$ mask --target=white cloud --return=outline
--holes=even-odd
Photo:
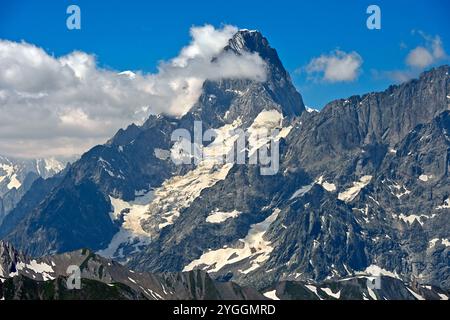
[[[202,27],[191,27],[192,42],[180,51],[179,55],[170,61],[162,62],[155,74],[124,72],[99,68],[95,56],[77,51],[62,57],[51,56],[42,49],[31,44],[0,40],[0,123],[0,153],[22,157],[70,156],[81,153],[96,144],[104,142],[120,128],[134,122],[140,123],[147,118],[150,113],[162,113],[180,116],[189,110],[201,94],[203,82],[208,79],[213,80],[224,78],[245,78],[261,81],[265,80],[266,72],[264,61],[256,54],[246,54],[238,56],[232,53],[221,52],[238,28],[225,25],[221,30],[207,25]]]
[[[446,57],[446,54],[441,40],[439,36],[432,37],[421,31],[416,31],[425,41],[425,45],[418,46],[410,51],[406,58],[406,64],[411,67],[423,69],[433,64]]]
[[[306,67],[306,72],[310,75],[316,75],[320,73],[322,80],[330,82],[346,82],[355,80],[359,76],[361,67],[363,60],[359,54],[353,51],[349,53],[340,50],[336,50],[327,55],[324,54],[319,57],[312,59],[310,63]]]

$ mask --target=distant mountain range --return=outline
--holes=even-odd
[[[263,82],[232,79],[204,82],[202,94],[190,111],[182,117],[152,116],[141,126],[133,125],[120,131],[105,144],[94,147],[56,176],[35,181],[6,217],[0,227],[0,237],[33,258],[63,254],[45,262],[51,266],[52,259],[66,258],[83,264],[87,255],[102,265],[113,259],[123,264],[122,270],[136,270],[151,278],[150,273],[167,273],[183,282],[186,277],[198,277],[213,284],[214,297],[223,298],[231,286],[236,286],[240,298],[259,297],[290,299],[346,298],[363,299],[448,299],[450,286],[450,183],[449,179],[450,145],[450,66],[443,66],[423,73],[419,78],[380,92],[332,101],[319,112],[306,108],[276,52],[259,31],[240,30],[223,50],[238,55],[245,52],[256,53],[266,62],[267,79]],[[261,175],[265,165],[246,162],[241,164],[202,160],[196,163],[176,165],[170,157],[179,156],[179,142],[171,140],[171,134],[178,128],[195,135],[194,121],[201,121],[203,130],[214,129],[216,136],[213,141],[194,146],[209,154],[227,155],[233,151],[237,138],[232,129],[247,131],[248,141],[241,152],[247,156],[264,147],[276,155],[272,141],[279,144],[279,168],[272,175]],[[108,278],[107,282],[99,274],[88,279],[109,284],[116,281],[127,286],[111,294],[110,298],[152,298],[143,279]],[[43,297],[42,288],[30,274],[21,272],[21,278],[4,280],[13,293],[21,285],[30,286],[30,297]],[[148,288],[163,298],[204,298],[206,294],[187,296],[182,289],[173,296],[163,294],[156,283]],[[368,276],[381,276],[381,290],[369,290],[365,281]],[[277,135],[265,140],[256,135],[263,129],[276,130]],[[51,286],[61,286],[61,272],[53,272]]]
[[[15,206],[21,198],[31,186],[34,181],[40,177],[44,179],[51,177],[60,172],[64,169],[65,165],[57,160],[52,158],[44,159],[17,159],[0,155],[0,224],[4,218]]]
[[[297,281],[281,281],[261,292],[249,287],[242,287],[235,283],[213,280],[206,272],[197,270],[186,272],[152,274],[144,272],[135,272],[114,261],[101,257],[86,249],[54,256],[32,259],[18,252],[10,245],[0,241],[0,300],[86,300],[93,299],[100,300],[232,300],[334,300],[338,299],[351,300],[405,299],[410,300],[448,300],[450,293],[436,287],[416,285],[412,287],[405,284],[398,279],[387,276],[382,276],[383,288],[376,290],[367,285],[368,275],[361,274],[357,277],[349,277],[340,281],[326,281],[320,284]],[[80,266],[81,276],[81,288],[73,290],[68,287],[69,278],[68,267],[73,265]]]

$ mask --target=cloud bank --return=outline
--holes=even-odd
[[[440,36],[435,36],[433,37],[421,31],[416,32],[425,40],[425,44],[422,46],[418,46],[409,52],[406,58],[406,64],[411,67],[423,69],[431,65],[436,63],[440,60],[446,57],[446,55]]]
[[[265,62],[256,54],[245,54],[238,56],[230,52],[221,52],[238,29],[229,25],[217,30],[211,25],[190,28],[191,42],[181,50],[178,56],[169,61],[161,62],[155,75],[128,71],[122,72],[98,68],[95,56],[77,51],[61,57],[54,57],[35,45],[0,40],[0,124],[0,154],[12,155],[18,157],[68,157],[81,154],[94,145],[105,141],[119,129],[133,122],[140,123],[146,119],[150,113],[157,114],[161,113],[180,116],[189,110],[201,94],[204,81],[225,78],[241,78],[264,81],[266,75]]]
[[[353,81],[358,78],[363,61],[360,55],[355,51],[348,53],[340,50],[336,50],[328,54],[324,54],[319,57],[313,58],[306,67],[306,71],[310,77],[317,79],[317,77],[322,80],[328,82],[346,82]]]

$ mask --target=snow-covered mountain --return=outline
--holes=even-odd
[[[50,177],[58,173],[64,169],[65,165],[59,161],[53,158],[41,159],[17,159],[0,155],[0,197],[13,188],[19,189],[25,181],[30,173],[34,174],[45,179]]]
[[[60,172],[64,169],[65,165],[54,158],[42,159],[17,159],[0,155],[0,224],[4,218],[14,207],[36,179],[40,177],[44,179],[51,177]]]
[[[383,91],[332,101],[319,112],[306,109],[277,53],[259,31],[240,30],[223,50],[238,55],[244,52],[256,53],[266,62],[266,81],[227,79],[204,82],[202,94],[190,111],[182,117],[152,116],[141,126],[132,125],[116,134],[108,143],[92,148],[62,174],[34,184],[0,227],[0,236],[34,257],[89,248],[105,257],[115,259],[133,269],[148,272],[206,271],[213,279],[247,285],[273,296],[288,296],[280,283],[299,285],[298,290],[317,288],[319,296],[340,291],[319,285],[325,282],[378,274],[406,283],[408,288],[428,286],[449,290],[450,194],[449,168],[450,164],[450,67],[444,66],[423,73],[419,78]],[[171,158],[182,159],[186,156],[180,148],[182,141],[172,141],[171,134],[178,129],[195,135],[195,121],[202,121],[202,130],[213,129],[214,139],[192,145],[211,157],[178,166]],[[246,159],[258,150],[264,149],[275,155],[279,146],[278,168],[270,175],[260,174],[274,163],[224,162],[220,158],[236,153]],[[237,129],[246,132],[248,138],[243,148],[237,148]],[[277,132],[269,138],[261,138],[258,133],[265,130]]]

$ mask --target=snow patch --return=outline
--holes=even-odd
[[[447,295],[439,293],[437,293],[439,296],[441,301],[442,300],[449,300],[449,297]]]
[[[444,204],[440,206],[437,207],[436,210],[449,209],[450,209],[450,198],[446,198],[448,199],[444,200]]]
[[[399,279],[401,280],[399,276],[396,272],[392,272],[382,268],[376,265],[370,265],[362,272],[360,272],[356,273],[360,275],[362,274],[374,276],[378,276],[382,275],[387,276],[393,278]]]
[[[445,247],[450,247],[450,240],[448,239],[443,238],[439,239],[440,238],[435,238],[429,241],[429,246],[428,246],[430,249],[435,247],[437,242],[439,242],[440,241],[442,245],[447,246]]]
[[[306,106],[305,107],[306,111],[309,113],[319,113],[319,109],[318,111],[317,109]]]
[[[295,191],[293,195],[291,196],[289,200],[291,200],[295,198],[303,196],[305,194],[311,190],[315,183],[308,185],[302,187]]]
[[[277,110],[269,110],[271,111],[264,110],[255,118],[251,126],[247,130],[248,135],[249,151],[249,158],[258,150],[265,145],[269,143],[272,138],[276,141],[287,136],[291,130],[293,126],[286,127],[282,127],[283,115]],[[276,129],[281,129],[276,137],[271,137],[272,131]]]
[[[96,253],[102,256],[109,258],[124,258],[123,253],[120,249],[120,247],[126,244],[134,245],[134,252],[139,251],[138,247],[148,243],[151,239],[151,235],[142,229],[142,222],[148,217],[149,203],[154,193],[151,191],[131,202],[127,202],[117,198],[110,196],[110,199],[113,209],[110,216],[113,221],[116,221],[122,218],[123,222],[118,233],[115,234],[108,247]]]
[[[374,300],[378,300],[376,295],[374,291],[369,287],[367,287],[368,292],[370,297]]]
[[[392,148],[389,148],[388,152],[389,150],[389,153],[396,155],[397,152],[398,151]]]
[[[427,300],[424,297],[416,293],[411,289],[407,287],[407,290],[418,300]]]
[[[316,180],[316,183],[322,186],[325,190],[329,192],[333,192],[336,191],[336,187],[335,184],[331,183],[328,182],[323,179],[323,176],[322,176],[317,179],[319,180]]]
[[[319,295],[317,291],[317,287],[313,285],[305,285],[306,288],[312,292],[318,297],[319,297],[320,300],[322,300],[322,299]]]
[[[134,72],[127,70],[119,73],[117,74],[123,76],[124,76],[131,80],[135,79],[136,78],[136,74]]]
[[[21,182],[17,179],[17,175],[15,174],[14,173],[10,179],[10,182],[8,183],[7,188],[11,190],[12,189],[14,188],[19,189],[21,185]]]
[[[385,184],[386,182],[390,182],[392,184],[387,185],[392,195],[393,195],[399,199],[406,195],[410,194],[412,192],[403,185],[401,185],[398,183],[389,179],[385,179],[387,180],[383,180],[382,183]]]
[[[429,180],[433,178],[433,177],[431,174],[430,176],[422,174],[423,175],[420,175],[418,179],[424,182],[428,182]]]
[[[43,280],[46,281],[55,279],[54,277],[49,274],[54,273],[53,267],[45,263],[39,263],[35,260],[33,260],[28,264],[21,262],[17,263],[16,268],[16,272],[9,275],[11,277],[19,275],[19,271],[31,271],[42,276]]]
[[[314,182],[308,185],[303,186],[294,192],[295,193],[291,196],[289,200],[291,200],[298,197],[301,197],[305,194],[310,191],[315,184],[321,185],[325,190],[329,192],[333,192],[337,190],[335,184],[324,181],[323,176],[322,176],[318,178],[314,181]]]

